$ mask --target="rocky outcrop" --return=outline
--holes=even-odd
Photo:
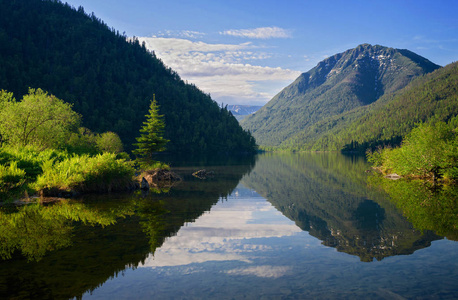
[[[173,172],[169,170],[159,169],[155,169],[153,170],[149,170],[144,172],[140,175],[141,181],[140,188],[143,190],[147,190],[151,187],[156,187],[161,186],[159,187],[171,186],[175,183],[182,180],[180,176]]]

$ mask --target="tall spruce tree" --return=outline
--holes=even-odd
[[[140,137],[136,138],[138,143],[134,144],[137,148],[132,152],[136,155],[142,158],[147,159],[152,159],[153,152],[160,152],[165,150],[165,146],[169,140],[165,139],[163,136],[165,128],[164,116],[159,114],[159,106],[156,101],[154,96],[150,105],[149,114],[145,115],[148,119],[143,123],[144,125],[140,130],[141,134]]]

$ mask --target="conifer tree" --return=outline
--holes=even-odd
[[[143,124],[145,125],[140,129],[141,135],[136,138],[138,143],[134,144],[137,148],[133,152],[134,154],[143,158],[151,159],[154,152],[159,152],[165,150],[165,146],[169,140],[165,139],[163,136],[165,127],[165,123],[163,119],[163,115],[159,115],[159,106],[156,101],[154,96],[150,105],[149,114],[145,115],[147,119]]]

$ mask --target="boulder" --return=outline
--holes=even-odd
[[[150,187],[167,186],[172,186],[175,182],[180,181],[182,180],[180,176],[179,176],[175,173],[169,170],[157,169],[153,169],[155,170],[149,170],[142,173],[140,188],[142,189],[144,188],[142,187],[147,185],[142,182],[145,181],[148,185],[148,190]]]

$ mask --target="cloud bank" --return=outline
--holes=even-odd
[[[265,51],[263,47],[257,46],[250,42],[237,44],[209,43],[182,38],[150,37],[138,37],[140,43],[144,42],[147,48],[152,51],[168,66],[174,70],[185,80],[196,85],[205,92],[211,94],[212,98],[219,102],[224,102],[228,104],[242,104],[263,105],[288,83],[294,80],[300,75],[299,71],[261,65],[263,60],[270,58],[272,54]]]

